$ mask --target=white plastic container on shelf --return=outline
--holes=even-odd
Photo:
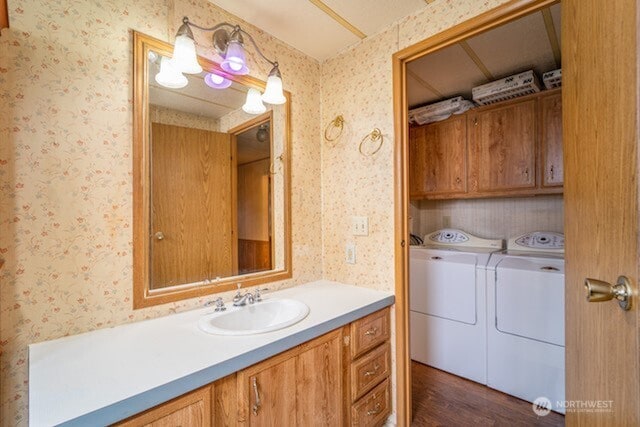
[[[563,86],[562,85],[562,72],[561,68],[556,70],[550,71],[543,74],[543,82],[546,89],[551,89]]]
[[[528,71],[514,75],[482,85],[472,88],[472,95],[473,101],[480,105],[486,105],[538,92],[541,90],[539,81],[532,69]]]

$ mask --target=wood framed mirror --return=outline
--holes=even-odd
[[[134,309],[217,293],[286,279],[291,277],[290,153],[290,94],[285,91],[287,102],[281,105],[265,104],[266,112],[255,116],[242,110],[249,88],[264,90],[265,83],[252,77],[228,75],[215,62],[199,57],[203,72],[197,75],[186,75],[189,84],[182,88],[167,88],[155,80],[163,58],[171,58],[173,45],[134,31],[134,74],[133,199]],[[228,88],[216,89],[206,84],[209,72],[232,80]]]

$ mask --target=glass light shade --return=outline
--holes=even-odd
[[[175,40],[174,50],[172,60],[174,68],[183,73],[192,74],[198,74],[202,72],[202,68],[198,62],[194,39],[186,35],[178,35]]]
[[[283,104],[287,101],[283,93],[283,88],[282,81],[280,77],[276,75],[270,75],[267,80],[265,91],[262,96],[262,100],[267,103],[272,104]]]
[[[161,85],[168,88],[177,89],[185,87],[188,83],[187,77],[173,67],[172,62],[169,58],[165,57],[161,57],[160,70],[156,75],[154,80]]]
[[[232,81],[226,78],[214,73],[207,73],[204,79],[205,83],[210,87],[216,89],[225,89],[232,85]]]
[[[248,91],[245,104],[242,106],[242,110],[247,113],[256,115],[266,112],[266,108],[262,101],[260,92],[256,89],[252,88]]]
[[[238,40],[231,40],[226,48],[225,58],[221,64],[222,69],[230,73],[237,75],[245,75],[249,73],[249,69],[246,65],[246,60],[243,46]]]

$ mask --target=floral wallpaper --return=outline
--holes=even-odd
[[[405,17],[377,34],[364,40],[322,64],[322,102],[321,131],[338,115],[342,114],[345,120],[344,134],[335,142],[322,141],[322,184],[323,198],[322,217],[324,278],[384,290],[394,290],[394,223],[393,156],[394,138],[392,71],[392,54],[499,5],[506,0],[437,0],[416,14]],[[380,128],[384,137],[384,144],[378,153],[370,157],[361,156],[358,149],[360,142],[374,128]],[[369,236],[351,236],[351,216],[369,216]],[[356,244],[356,265],[345,264],[345,246],[348,242]]]
[[[169,41],[184,14],[199,22],[240,21],[205,0],[140,0],[133,2],[114,0],[8,0],[11,30],[3,30],[0,40],[0,201],[0,258],[6,262],[0,271],[0,421],[1,426],[28,425],[28,344],[193,308],[204,301],[190,300],[143,310],[132,310],[132,29]],[[321,234],[319,121],[320,87],[319,63],[242,21],[268,55],[279,59],[286,89],[292,92],[292,197],[293,279],[274,286],[282,287],[321,279],[321,241],[307,236]],[[270,70],[250,55],[249,61],[255,65],[254,77],[264,78]],[[206,35],[196,33],[199,43],[207,43]]]

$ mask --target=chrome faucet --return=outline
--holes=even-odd
[[[215,304],[215,308],[214,311],[217,312],[225,311],[226,309],[224,302],[221,297],[219,297],[213,301],[209,301],[204,304],[205,308]]]
[[[233,299],[233,306],[244,306],[247,304],[252,304],[262,301],[262,292],[269,290],[268,288],[264,288],[260,289],[256,289],[254,293],[247,292],[243,295],[239,288]]]
[[[248,302],[248,304],[252,304],[255,302],[255,298],[253,294],[251,292],[247,292],[243,295],[239,289],[233,299],[233,305],[236,306],[245,306]]]

